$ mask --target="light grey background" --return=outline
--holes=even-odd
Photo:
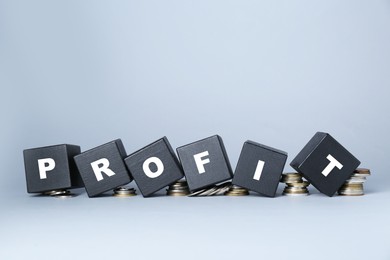
[[[281,259],[390,259],[388,244],[390,225],[388,157],[390,62],[390,1],[186,1],[0,1],[0,11],[1,169],[0,259],[65,259],[150,258],[221,259],[254,258]],[[140,196],[123,200],[110,197],[88,199],[83,190],[78,190],[79,196],[69,200],[35,197],[26,194],[22,149],[62,143],[78,144],[85,150],[118,138],[123,140],[128,154],[166,135],[174,148],[214,134],[221,134],[234,169],[244,140],[248,139],[289,152],[289,163],[315,132],[319,130],[329,132],[373,172],[366,184],[367,195],[360,197],[326,197],[312,189],[312,195],[303,199],[279,196],[275,200],[254,195],[242,198],[173,198],[163,196],[145,199]]]

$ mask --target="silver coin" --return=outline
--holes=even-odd
[[[231,182],[225,182],[227,183],[223,183],[215,186],[217,188],[208,195],[210,196],[217,195],[221,195],[219,194],[223,193],[228,190],[231,186]]]
[[[339,195],[348,196],[363,196],[364,194],[364,192],[358,193],[351,193],[343,192],[339,192]]]
[[[53,190],[55,191],[50,191],[49,194],[50,196],[54,196],[63,195],[70,194],[70,191],[68,190]]]
[[[114,194],[119,195],[128,195],[135,194],[135,190],[125,190],[127,191],[122,190],[120,191],[115,191]]]
[[[77,195],[70,193],[66,193],[68,194],[63,194],[52,196],[56,198],[63,199],[72,198],[76,196]]]
[[[227,187],[225,186],[231,187],[232,186],[232,182],[230,181],[226,182],[223,183],[218,185],[220,187]]]
[[[213,195],[222,195],[229,190],[229,187],[227,186],[222,188],[218,191],[218,192]]]
[[[285,187],[285,189],[283,190],[288,191],[299,191],[297,192],[302,191],[307,191],[307,188],[305,187]]]
[[[230,188],[232,190],[244,189],[242,187],[235,185],[231,185]]]
[[[224,188],[222,187],[217,187],[216,189],[208,194],[208,196],[213,196],[218,194],[221,190],[222,189]]]
[[[41,193],[44,195],[51,195],[62,194],[66,193],[66,190],[50,190],[52,191],[48,191]]]
[[[364,190],[362,189],[342,189],[337,192],[340,194],[360,194],[364,193]]]
[[[350,175],[350,179],[358,179],[367,180],[365,179],[369,176],[357,175],[356,174],[351,176]]]
[[[216,189],[217,191],[217,187],[212,187],[208,189],[207,189],[203,192],[197,195],[198,196],[209,196],[210,194],[211,193],[215,191]]]
[[[346,181],[345,184],[362,184],[366,181],[351,179],[350,179]]]
[[[350,177],[355,177],[366,178],[370,176],[370,174],[354,174]]]
[[[172,187],[174,188],[169,187],[168,190],[187,190],[190,188],[186,187]]]
[[[310,194],[308,193],[287,193],[283,192],[283,195],[288,196],[307,196]]]
[[[199,190],[190,194],[189,193],[189,197],[197,196],[199,194],[205,191],[207,189],[201,189],[203,190]]]

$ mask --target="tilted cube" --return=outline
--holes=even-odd
[[[147,197],[176,181],[180,179],[184,176],[180,165],[174,151],[171,146],[167,138],[164,137],[133,153],[126,158],[125,159],[125,163],[136,183],[143,196]]]
[[[243,146],[234,175],[232,183],[235,185],[257,192],[266,196],[273,197],[275,196],[279,181],[287,159],[287,153],[283,151],[270,147],[251,141],[246,141]]]
[[[124,185],[132,181],[132,178],[127,170],[123,160],[126,156],[126,151],[120,139],[115,140],[84,152],[78,155],[74,158],[84,183],[89,197],[94,197],[105,192],[113,189],[119,186]]]
[[[189,187],[191,191],[195,191],[227,180],[231,179],[233,175],[229,160],[221,136],[215,135],[177,148],[177,152]]]
[[[329,133],[317,132],[312,138],[293,160],[290,164],[293,168],[299,172],[315,187],[321,192],[329,196],[333,196],[346,180],[351,176],[353,172],[359,165],[360,161],[357,159],[330,135]]]

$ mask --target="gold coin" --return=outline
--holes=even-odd
[[[188,195],[190,194],[189,190],[179,190],[181,191],[175,190],[167,190],[167,195],[182,194]]]
[[[363,184],[361,183],[346,183],[341,186],[343,187],[363,187]]]
[[[113,190],[114,193],[113,196],[118,197],[125,197],[136,196],[136,190],[133,188],[123,187],[119,187]]]
[[[309,191],[305,188],[286,188],[285,187],[284,192],[291,193],[306,193]]]
[[[287,177],[282,177],[280,180],[280,182],[285,183],[290,183],[303,182],[303,178],[301,177],[291,177],[293,178]]]
[[[249,191],[247,189],[236,186],[233,186],[229,188],[229,190],[224,193],[224,195],[231,196],[242,196],[249,195]]]
[[[284,190],[283,193],[292,194],[298,194],[309,193],[308,190],[293,191],[288,190]]]
[[[361,174],[365,174],[370,175],[370,170],[366,168],[357,168],[354,172],[354,173]]]
[[[299,177],[302,177],[302,174],[295,172],[292,172],[288,173],[282,173],[282,176],[285,177],[297,177],[295,176]]]
[[[359,186],[361,187],[357,186],[343,186],[338,190],[363,190],[363,187]]]
[[[233,193],[225,192],[225,194],[223,195],[228,196],[245,196],[250,194],[248,193]]]
[[[340,195],[347,196],[360,196],[364,195],[364,191],[338,191],[339,196]]]
[[[288,187],[301,187],[305,188],[309,186],[310,184],[310,183],[306,181],[301,181],[303,182],[288,183],[286,183]]]
[[[170,196],[186,196],[190,194],[186,192],[185,192],[168,192],[167,195]]]
[[[114,197],[128,197],[135,196],[138,194],[133,193],[135,194],[113,194]]]

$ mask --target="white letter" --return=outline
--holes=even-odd
[[[208,158],[204,160],[201,158],[209,155],[208,151],[206,151],[198,154],[195,154],[194,157],[199,174],[201,174],[205,172],[204,164],[209,163],[210,163],[210,160]]]
[[[40,179],[46,179],[47,177],[46,173],[49,171],[53,170],[55,167],[55,161],[51,158],[43,158],[45,159],[40,159],[38,160],[38,164]]]
[[[97,179],[97,181],[99,181],[103,180],[102,172],[103,173],[105,173],[108,177],[115,175],[115,174],[112,170],[108,168],[109,166],[109,160],[105,158],[102,158],[102,159],[95,161],[91,163],[92,168]]]
[[[155,157],[149,157],[143,164],[143,170],[146,175],[150,178],[156,178],[162,174],[164,170],[164,166],[162,162],[159,158]],[[157,170],[154,172],[151,171],[149,167],[149,166],[152,162],[153,163],[157,166]]]
[[[253,179],[259,181],[264,167],[265,162],[260,160],[259,160],[257,165]]]
[[[339,162],[331,155],[329,154],[327,157],[327,158],[330,162],[327,166],[322,172],[322,173],[326,178],[332,170],[336,167],[340,170],[342,169],[343,165]]]

